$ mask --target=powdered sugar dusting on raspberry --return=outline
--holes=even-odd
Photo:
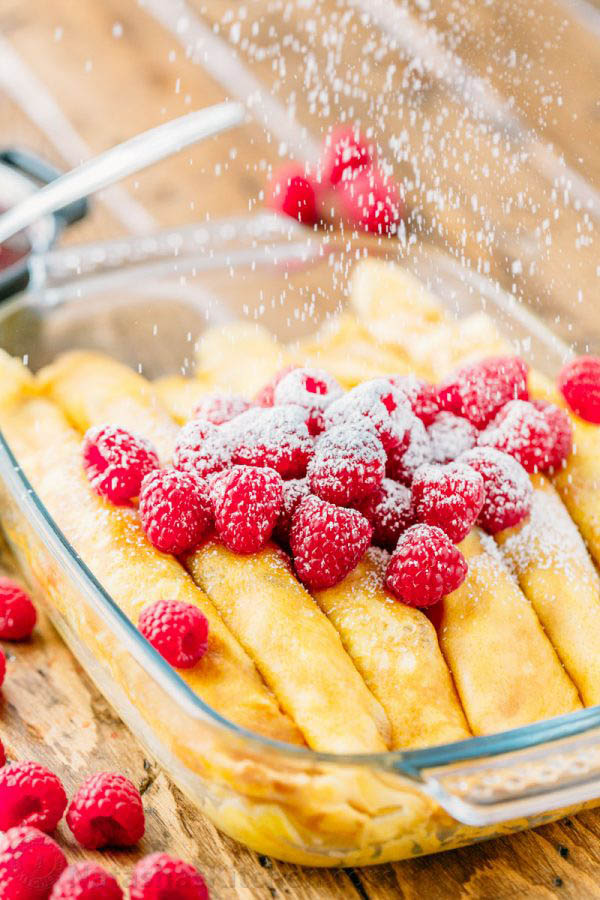
[[[231,453],[224,430],[206,420],[200,419],[193,419],[184,426],[179,433],[176,444],[173,460],[173,465],[177,470],[186,471],[201,478],[222,471],[231,465],[232,460]]]
[[[312,491],[323,499],[343,506],[368,495],[380,485],[385,472],[386,455],[380,440],[370,428],[365,426],[358,420],[329,428],[317,442],[314,455],[308,467],[308,476]]]
[[[401,446],[393,448],[388,451],[388,462],[386,475],[391,478],[409,486],[417,469],[432,460],[432,450],[430,440],[423,422],[411,413],[407,421],[407,442],[405,448]]]
[[[509,454],[519,461],[528,472],[543,470],[548,467],[553,440],[550,426],[543,413],[527,400],[514,400],[505,404],[494,420],[480,435],[478,440],[479,446],[490,446]]]
[[[251,409],[221,427],[224,431],[232,449],[232,457],[235,464],[272,467],[284,478],[296,478],[304,476],[307,464],[313,453],[313,441],[308,430],[305,411],[301,406],[291,405],[267,408],[259,407]]]
[[[466,419],[449,412],[440,412],[427,430],[431,444],[432,460],[438,463],[447,463],[459,457],[464,452],[476,445],[478,434],[477,429]]]
[[[274,405],[296,404],[308,411],[308,427],[312,434],[318,434],[324,428],[323,412],[331,403],[343,395],[343,390],[335,378],[323,369],[306,367],[294,369],[284,376],[275,388],[274,395]]]
[[[387,378],[376,378],[362,383],[332,403],[325,412],[325,426],[344,424],[350,417],[359,415],[368,419],[375,428],[386,450],[397,443],[403,435],[398,436],[398,425],[401,421],[396,412],[403,409],[410,412],[410,407],[404,395]]]

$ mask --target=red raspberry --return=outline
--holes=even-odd
[[[373,530],[367,519],[358,510],[341,508],[314,496],[310,496],[301,501],[294,514],[290,534],[290,543],[297,575],[308,588],[317,590],[331,587],[343,579],[357,564],[369,545]]]
[[[421,420],[410,413],[409,418],[409,426],[405,442],[388,450],[388,456],[386,470],[386,476],[405,485],[410,486],[418,468],[431,461],[432,457],[431,443],[426,429]]]
[[[308,412],[307,423],[310,433],[314,436],[323,431],[324,425],[323,413],[326,408],[343,394],[343,390],[337,381],[324,370],[315,368],[295,368],[283,377],[275,388],[274,395],[274,405],[296,404]]]
[[[35,608],[28,594],[12,579],[5,577],[0,577],[0,639],[9,640],[22,640],[30,637],[37,620],[37,616]]]
[[[282,505],[282,481],[280,476],[271,469],[252,466],[234,466],[230,471],[217,477],[210,486],[214,509],[216,530],[223,543],[233,552],[246,554],[257,552],[265,546],[272,533]]]
[[[476,445],[478,437],[478,431],[467,419],[445,411],[441,411],[427,429],[431,445],[432,455],[432,460],[437,463],[444,464],[455,460],[462,454]]]
[[[191,865],[163,853],[158,852],[150,855],[138,862],[134,869],[130,884],[130,900],[189,900],[208,900],[209,894],[205,881],[197,870]]]
[[[67,799],[62,783],[56,775],[43,766],[35,762],[19,762],[4,766],[0,771],[0,831],[19,826],[31,826],[46,832],[52,832],[62,817],[67,803]]]
[[[323,178],[325,182],[333,186],[356,177],[357,173],[370,166],[372,162],[372,149],[360,134],[357,128],[352,126],[341,126],[326,136],[324,144],[324,155],[322,163]]]
[[[374,168],[357,173],[352,179],[343,182],[340,203],[342,216],[352,225],[372,234],[387,235],[396,233],[399,221],[405,216],[404,204],[396,184]]]
[[[317,197],[316,186],[312,179],[305,171],[304,166],[296,163],[289,163],[281,168],[273,177],[268,203],[270,207],[304,224],[312,225],[318,222]]]
[[[207,484],[187,473],[171,468],[166,468],[151,473],[144,478],[140,493],[139,512],[142,526],[150,542],[158,549],[165,553],[179,554],[192,549],[198,545],[212,524],[212,513],[208,488]]]
[[[195,410],[193,415],[194,417],[211,423],[215,425],[220,425],[234,418],[249,409],[251,405],[245,398],[239,395],[226,393],[212,393],[205,396]]]
[[[123,893],[116,879],[97,864],[86,862],[81,862],[70,866],[62,873],[52,890],[49,900],[122,900]]]
[[[555,405],[541,400],[533,400],[533,405],[541,412],[549,426],[551,438],[548,452],[547,469],[556,471],[562,467],[570,455],[573,449],[573,433],[571,423],[567,413]]]
[[[377,378],[362,383],[333,402],[326,410],[324,416],[326,428],[338,425],[345,425],[352,419],[363,417],[373,426],[386,451],[398,446],[406,442],[410,410],[408,402],[402,393],[386,378]]]
[[[233,463],[242,465],[274,468],[283,478],[299,478],[305,475],[306,467],[314,449],[313,442],[307,427],[305,410],[295,404],[280,407],[251,409],[221,427],[226,433],[228,439],[231,443]]]
[[[1,740],[0,741],[0,768],[4,766],[5,765],[7,760],[4,746]]]
[[[85,434],[82,445],[83,465],[91,485],[95,492],[106,498],[114,504],[122,504],[138,496],[143,478],[149,473],[159,467],[158,457],[150,442],[118,426],[107,424],[99,427],[91,427]]]
[[[274,404],[274,393],[277,386],[282,379],[290,372],[298,367],[294,364],[290,364],[281,369],[271,380],[264,385],[254,398],[254,405],[261,407],[272,407]]]
[[[6,658],[4,653],[0,648],[0,688],[4,681],[5,676],[6,672]]]
[[[25,826],[10,829],[4,833],[0,833],[0,897],[4,900],[48,900],[52,888],[67,865],[67,861],[62,850],[52,838],[35,828]]]
[[[478,442],[479,446],[489,446],[513,456],[528,472],[543,471],[549,468],[551,459],[554,455],[554,439],[549,422],[545,414],[528,401],[514,400],[507,403],[488,426],[480,435]]]
[[[456,461],[445,465],[425,465],[416,472],[412,487],[412,492],[416,516],[423,523],[441,528],[453,542],[458,543],[468,534],[475,522],[482,508],[485,497],[484,482],[482,476],[468,465]]]
[[[358,510],[366,517],[373,527],[372,543],[390,550],[394,549],[400,536],[414,521],[414,514],[411,490],[407,487],[388,478],[384,478],[380,487],[363,499],[357,506]]]
[[[530,513],[533,494],[532,484],[525,470],[513,457],[490,447],[477,447],[462,455],[459,461],[470,466],[480,473],[484,480],[485,498],[484,504],[479,515],[478,524],[488,532],[494,534],[506,528],[516,525]]]
[[[170,664],[178,668],[191,668],[200,660],[207,650],[208,642],[208,621],[199,609],[188,603],[171,599],[154,601],[142,610],[138,623],[139,631]]]
[[[396,549],[390,559],[385,578],[386,587],[397,599],[410,606],[425,607],[437,603],[442,597],[458,588],[465,580],[468,568],[464,556],[440,528],[423,524],[418,524],[409,528],[400,538]]]
[[[282,483],[283,494],[282,495],[282,504],[274,532],[274,537],[285,545],[288,543],[292,519],[294,513],[297,507],[302,500],[311,493],[308,478],[287,480]]]
[[[331,427],[319,439],[316,445],[315,453],[308,467],[307,474],[312,492],[324,500],[339,505],[346,505],[360,500],[378,487],[381,483],[385,473],[386,455],[380,440],[371,428],[367,427],[358,419],[347,424]]]
[[[86,849],[96,849],[107,846],[127,847],[135,845],[143,836],[145,829],[145,819],[141,796],[133,784],[125,777],[119,774],[103,772],[90,776],[78,789],[68,807],[66,819],[68,825],[78,843]]]
[[[204,419],[193,419],[180,430],[177,439],[173,459],[173,466],[179,471],[186,472],[201,479],[205,478],[213,473],[222,471],[231,465],[231,452],[224,430],[218,426]]]
[[[484,428],[504,405],[511,400],[528,400],[527,376],[528,370],[524,361],[516,356],[500,356],[487,358],[464,366],[443,382],[439,390],[440,402],[442,408],[466,418],[479,429]]]
[[[596,424],[600,424],[600,357],[594,356],[579,356],[564,365],[559,374],[557,384],[560,391],[571,410],[586,421]]]
[[[405,397],[409,403],[414,414],[427,426],[431,424],[440,410],[438,391],[437,387],[411,374],[403,376],[391,376],[389,380]]]

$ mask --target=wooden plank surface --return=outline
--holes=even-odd
[[[517,7],[507,0],[490,4],[448,1],[407,3],[415,38],[432,32],[477,76],[487,76],[497,97],[508,99],[524,128],[536,130],[525,158],[507,175],[506,159],[519,157],[519,138],[497,158],[495,131],[467,121],[450,87],[391,42],[394,3],[373,2],[365,19],[366,3],[287,4],[256,0],[244,7],[222,0],[186,4],[178,0],[54,0],[50,5],[28,0],[0,0],[0,121],[4,143],[26,143],[57,163],[69,164],[153,124],[236,92],[243,95],[257,78],[275,102],[268,133],[259,119],[269,120],[268,108],[233,135],[211,141],[132,179],[94,206],[93,215],[65,236],[66,244],[138,230],[148,220],[165,226],[260,208],[267,174],[280,159],[282,136],[278,114],[293,103],[297,127],[289,130],[288,151],[310,156],[312,141],[301,136],[303,125],[314,139],[343,113],[376,123],[381,152],[406,180],[413,230],[456,251],[526,297],[566,337],[600,346],[600,324],[591,304],[598,282],[597,217],[572,202],[552,199],[553,186],[538,168],[545,148],[571,168],[591,194],[600,184],[598,92],[600,44],[593,30],[561,0],[540,0]],[[70,791],[90,770],[117,769],[143,787],[149,831],[137,851],[96,855],[125,882],[133,861],[149,851],[163,848],[196,864],[206,874],[214,898],[427,898],[600,897],[600,813],[592,812],[530,832],[434,857],[356,871],[302,869],[257,856],[221,835],[186,801],[136,743],[44,620],[30,644],[9,647],[8,675],[0,709],[0,732],[11,758],[37,758],[58,772]],[[333,83],[332,58],[342,85],[340,98],[318,93]],[[449,133],[464,151],[448,170]],[[82,858],[63,824],[59,831],[71,858]],[[321,80],[305,81],[307,55],[321,74]],[[402,95],[405,109],[388,106],[394,91]],[[2,548],[2,566],[10,571],[10,555]],[[577,0],[581,8],[596,22],[592,8]],[[484,184],[478,176],[486,165],[491,173]],[[396,152],[398,134],[408,151]],[[524,191],[524,203],[507,204]],[[235,79],[240,65],[249,78]],[[495,231],[485,223],[503,223]]]

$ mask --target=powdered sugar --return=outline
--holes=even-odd
[[[323,412],[329,405],[343,395],[343,389],[336,380],[326,370],[315,368],[296,368],[285,375],[274,389],[274,405],[296,404],[308,411],[307,424],[312,435],[320,433],[324,428]]]
[[[267,408],[258,407],[251,409],[221,427],[230,443],[234,464],[271,467],[285,478],[296,478],[304,476],[307,464],[313,453],[313,441],[307,427],[305,410],[296,405]]]
[[[432,460],[438,463],[447,463],[458,458],[463,453],[475,446],[478,436],[478,430],[466,419],[449,412],[443,411],[437,415],[427,430],[431,444]]]

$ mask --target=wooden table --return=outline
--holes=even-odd
[[[199,146],[102,195],[89,218],[64,238],[76,242],[260,208],[268,172],[286,152],[311,158],[321,129],[345,115],[373,124],[381,153],[405,180],[411,234],[426,234],[528,301],[568,339],[599,347],[600,329],[592,302],[597,294],[600,169],[600,12],[582,0],[571,8],[562,0],[466,2],[412,0],[401,9],[387,0],[322,0],[319,6],[252,0],[244,5],[219,0],[197,3],[180,0],[106,0],[0,0],[0,120],[4,142],[29,145],[61,165],[69,165],[136,132],[186,111],[234,95],[248,101],[255,117],[237,133]],[[8,675],[0,708],[0,734],[12,759],[37,758],[58,772],[70,791],[90,770],[113,769],[129,775],[142,788],[148,817],[148,834],[135,852],[97,854],[124,881],[134,860],[151,850],[165,849],[200,866],[215,898],[301,898],[600,897],[600,814],[592,812],[526,833],[430,858],[354,871],[302,869],[255,855],[220,834],[197,813],[135,741],[44,620],[31,643],[9,647]],[[478,117],[460,95],[460,85],[474,86],[477,75],[489,78],[485,93],[477,93]],[[63,824],[59,834],[73,860],[82,856]],[[10,554],[2,548],[2,567],[11,572]]]

